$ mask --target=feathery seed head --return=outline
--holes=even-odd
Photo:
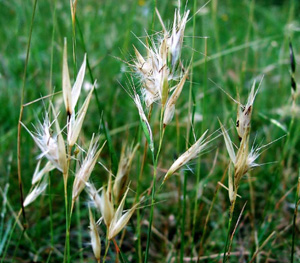
[[[75,179],[73,185],[72,196],[72,200],[74,203],[76,199],[80,194],[85,187],[88,180],[93,170],[97,160],[105,144],[98,150],[99,146],[99,137],[95,139],[94,135],[90,143],[89,149],[87,153],[87,155],[82,164],[82,165],[79,170],[76,174]]]
[[[33,185],[39,182],[42,178],[44,174],[46,174],[55,168],[53,164],[49,161],[48,161],[44,167],[40,170],[40,166],[41,160],[39,160],[35,170],[34,174],[32,178],[32,185]]]
[[[181,17],[179,9],[175,10],[172,31],[171,29],[169,33],[167,30],[159,13],[157,9],[156,8],[156,12],[163,29],[164,37],[166,44],[167,55],[168,65],[173,74],[176,70],[179,64],[181,53],[182,47],[185,28],[187,21],[188,16],[190,11],[188,10],[184,12],[183,17]]]
[[[24,201],[23,204],[24,207],[28,206],[31,203],[39,196],[44,192],[48,184],[48,177],[46,176],[44,176],[43,180],[39,182],[27,196]]]
[[[163,183],[173,174],[183,166],[193,159],[194,159],[206,148],[210,141],[206,141],[205,138],[206,133],[207,135],[208,130],[206,130],[201,137],[197,140],[195,144],[194,144],[184,153],[174,162],[167,172],[164,178]]]
[[[167,97],[168,91],[168,87],[167,83],[172,77],[166,64],[167,62],[167,48],[166,41],[167,40],[163,39],[158,48],[153,42],[153,47],[146,46],[147,50],[147,59],[143,58],[136,48],[134,46],[136,56],[136,60],[133,66],[135,70],[141,78],[143,96],[147,107],[151,107],[152,103],[161,100],[163,105],[165,102]]]
[[[86,189],[89,196],[93,203],[93,204],[100,213],[101,211],[101,198],[99,194],[99,190],[97,190],[93,184],[89,182],[86,183],[87,188]]]
[[[167,40],[168,50],[169,51],[168,56],[168,60],[171,65],[172,72],[174,72],[176,69],[179,62],[182,48],[184,34],[185,28],[187,21],[188,16],[190,11],[189,10],[184,13],[182,18],[179,11],[180,10],[176,10],[174,16],[173,26],[171,35],[169,36]]]
[[[240,145],[236,154],[233,147],[233,144],[228,134],[228,133],[223,126],[221,122],[220,123],[221,128],[224,138],[226,147],[232,163],[233,163],[234,167],[234,184],[236,189],[239,185],[240,179],[250,170],[255,167],[259,166],[259,164],[255,163],[256,159],[260,156],[259,150],[262,148],[256,148],[252,147],[251,151],[249,153],[249,133],[245,133],[240,143]]]
[[[38,160],[45,156],[52,164],[52,165],[62,172],[66,169],[66,155],[64,142],[61,133],[61,132],[58,124],[56,120],[56,135],[51,131],[51,127],[53,123],[50,123],[47,112],[44,118],[43,124],[39,122],[38,127],[34,127],[36,131],[32,133],[23,123],[21,123],[34,140],[37,145],[40,149],[42,153],[38,156]]]

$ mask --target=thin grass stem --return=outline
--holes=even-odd
[[[230,251],[228,250],[229,246],[230,235],[231,231],[231,226],[232,224],[234,211],[236,200],[237,189],[235,189],[234,196],[233,200],[231,204],[229,214],[229,218],[227,232],[226,240],[224,249],[223,262],[224,263],[226,263],[228,260],[230,255]]]
[[[49,182],[48,186],[49,198],[49,208],[50,224],[50,235],[51,245],[51,249],[53,249],[54,245],[54,241],[53,224],[53,216],[52,199],[52,193],[51,178],[51,174],[52,174],[50,171],[50,176],[48,176],[48,180]]]
[[[10,234],[7,240],[5,249],[3,253],[2,260],[1,258],[1,263],[3,263],[6,258],[6,256],[10,242],[12,238],[13,234],[18,222],[19,218],[22,213],[22,209],[20,209],[20,210],[11,229]],[[23,234],[24,230],[24,228],[22,231]]]
[[[55,27],[56,9],[57,0],[54,0],[53,14],[52,17],[52,29],[51,46],[50,63],[50,68],[49,85],[49,94],[52,94],[53,92],[52,87],[53,69],[53,65],[54,49],[54,45]]]
[[[25,228],[26,230],[27,226],[25,211],[23,203],[24,202],[23,191],[21,170],[21,123],[23,114],[24,106],[23,106],[25,98],[25,87],[26,83],[27,69],[29,58],[33,28],[34,21],[37,3],[37,0],[34,1],[34,2],[32,15],[28,40],[26,55],[24,70],[23,75],[23,80],[21,93],[20,110],[19,118],[18,123],[17,147],[17,151],[18,171],[18,179],[20,194],[20,199],[23,218],[24,222],[23,223],[24,230]]]
[[[143,172],[148,150],[148,142],[149,141],[145,140],[144,150],[140,168],[139,176],[138,177],[137,190],[135,199],[135,203],[138,203],[139,201],[139,196],[141,192],[141,185]],[[137,241],[138,245],[137,249],[138,255],[138,262],[141,263],[142,263],[142,254],[141,235],[141,218],[140,209],[137,209]],[[153,106],[151,105],[148,115],[148,121],[150,122],[151,117],[152,113]],[[139,127],[139,141],[141,141],[142,136],[142,129],[140,125]]]
[[[106,235],[106,244],[105,251],[102,262],[105,263],[108,251],[110,244],[110,240],[108,240],[108,235]]]
[[[83,263],[84,261],[83,257],[82,242],[82,235],[81,218],[80,204],[79,199],[80,201],[79,195],[76,201],[76,221],[78,230],[77,233],[77,241],[79,252],[80,262]]]
[[[295,205],[293,219],[292,236],[292,240],[291,257],[291,261],[289,262],[293,263],[294,261],[295,244],[296,228],[297,216],[298,208],[300,201],[299,197],[300,187],[300,168],[299,171],[297,186],[295,198]]]
[[[92,70],[90,65],[89,58],[82,31],[81,30],[79,21],[76,15],[75,17],[76,23],[79,35],[84,52],[87,54],[86,61],[86,63],[89,74],[91,81],[91,83],[94,83],[95,81],[94,77],[92,73]],[[97,88],[95,88],[94,91],[95,96],[96,100],[97,108],[98,108],[99,116],[103,115],[102,114],[102,109],[99,98]],[[103,122],[104,124],[104,119]]]
[[[185,236],[185,225],[186,205],[187,186],[187,173],[185,170],[184,174],[183,191],[183,198],[182,203],[183,208],[182,212],[181,227],[181,239],[180,256],[180,263],[182,263],[184,262],[184,258]]]
[[[203,249],[204,239],[206,235],[207,227],[210,217],[213,207],[217,198],[219,192],[220,186],[221,185],[217,184],[213,198],[212,202],[209,209],[208,213],[206,217],[205,222],[203,229],[203,232],[201,238],[200,243],[197,260],[197,263],[199,263],[200,259],[200,257],[202,254]],[[230,163],[225,170],[221,179],[221,183],[223,183],[225,179]]]
[[[154,210],[155,198],[156,186],[157,168],[159,156],[165,131],[165,127],[163,125],[163,121],[164,107],[161,108],[160,121],[160,136],[159,145],[156,157],[154,160],[154,153],[152,153],[154,170],[153,175],[152,187],[151,200],[151,205],[149,222],[149,226],[147,236],[147,240],[145,254],[145,258],[144,262],[146,263],[148,262],[150,243],[152,228],[152,226]]]

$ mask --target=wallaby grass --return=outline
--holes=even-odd
[[[186,150],[188,110],[190,106],[194,117],[194,129],[197,139],[207,128],[211,133],[219,129],[218,118],[230,130],[233,142],[238,145],[238,138],[234,133],[237,107],[217,85],[236,98],[237,89],[242,101],[246,100],[254,79],[264,74],[264,79],[255,103],[252,117],[250,141],[262,145],[270,142],[289,132],[289,136],[277,141],[260,155],[258,162],[265,164],[249,173],[250,179],[244,177],[241,182],[233,220],[235,224],[243,207],[247,201],[233,239],[230,262],[250,262],[255,252],[275,230],[275,234],[255,258],[255,262],[291,262],[292,237],[295,233],[295,246],[294,263],[300,260],[299,221],[292,228],[299,164],[299,110],[295,114],[292,127],[290,75],[289,40],[293,43],[295,58],[298,63],[300,51],[299,21],[297,17],[298,1],[222,1],[212,0],[186,26],[182,56],[183,64],[187,65],[193,53],[193,70],[176,105],[177,111],[171,124],[167,127],[157,169],[157,177],[162,178],[176,158]],[[149,188],[152,181],[153,169],[150,151],[145,158],[144,172],[139,182],[138,177],[143,157],[145,141],[140,127],[138,113],[130,98],[121,87],[127,81],[126,72],[130,70],[121,60],[131,60],[134,53],[132,44],[143,51],[139,36],[144,43],[146,32],[153,34],[162,29],[156,15],[153,23],[153,5],[156,5],[164,21],[172,21],[175,7],[172,1],[110,1],[79,1],[77,5],[76,44],[77,67],[73,66],[72,51],[72,26],[69,1],[38,1],[33,27],[32,39],[26,77],[24,104],[45,96],[51,91],[61,91],[61,82],[63,39],[67,36],[71,80],[78,70],[86,49],[93,78],[97,79],[99,108],[93,96],[84,124],[81,139],[82,145],[88,148],[88,139],[99,130],[104,139],[103,125],[107,125],[107,131],[111,138],[111,146],[104,149],[99,160],[115,174],[124,139],[141,143],[130,172],[131,189],[142,192]],[[1,103],[0,118],[1,189],[0,254],[3,262],[60,262],[64,259],[65,219],[62,175],[53,170],[50,175],[50,188],[26,209],[28,229],[24,232],[18,224],[13,229],[20,206],[20,195],[17,177],[17,130],[22,82],[27,44],[34,1],[13,1],[1,1],[0,16],[0,71]],[[216,138],[206,152],[168,180],[161,191],[156,193],[151,241],[148,262],[196,262],[199,254],[201,262],[221,262],[227,234],[228,211],[230,204],[227,191],[218,184],[226,171],[229,159],[222,138]],[[87,195],[83,194],[76,203],[71,224],[71,262],[95,262],[90,244]],[[137,229],[137,213],[133,217],[123,233],[118,235],[118,243],[122,240],[121,251],[129,262],[139,262],[138,250],[145,251],[151,204],[145,201],[137,212],[140,218],[141,230]],[[25,197],[29,191],[38,151],[29,135],[22,129],[21,144],[21,159],[23,190]],[[29,127],[42,117],[47,98],[24,108],[23,122]],[[107,183],[108,173],[97,164],[90,179],[99,187]],[[155,142],[159,141],[159,110],[154,108],[152,113],[151,122]],[[186,7],[191,10],[190,17],[207,2],[190,0]],[[107,262],[115,262],[116,252],[112,245],[107,255]],[[99,234],[103,245],[105,238],[103,223]],[[299,66],[296,62],[296,82],[300,82]],[[84,80],[92,82],[88,69]],[[134,194],[130,193],[129,206],[133,203]],[[192,132],[189,137],[190,146],[194,140]],[[222,184],[228,185],[227,174]],[[204,225],[207,230],[203,238]],[[201,114],[203,121],[197,120]],[[165,23],[170,28],[172,23]],[[190,80],[192,87],[189,93]],[[104,123],[100,124],[103,115]]]

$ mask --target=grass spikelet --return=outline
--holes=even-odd
[[[34,174],[32,178],[32,185],[36,184],[37,183],[42,179],[43,175],[51,171],[55,168],[51,162],[49,160],[46,164],[41,170],[39,169],[40,167],[41,160],[39,160],[35,170]]]
[[[80,95],[82,85],[84,78],[86,67],[86,56],[85,54],[84,59],[75,81],[75,82],[72,89],[71,87],[71,83],[70,79],[69,72],[67,57],[67,41],[65,37],[64,42],[63,64],[62,79],[62,86],[64,101],[66,109],[66,111],[69,116],[73,114],[76,105],[79,97]]]
[[[99,138],[94,138],[94,135],[90,143],[89,149],[85,158],[78,172],[76,173],[75,178],[73,185],[72,196],[72,203],[73,205],[77,198],[85,187],[88,180],[93,170],[97,160],[102,150],[105,145],[105,143],[103,144],[101,148],[97,151],[98,147]]]
[[[118,203],[121,197],[124,193],[126,190],[127,182],[128,184],[129,173],[132,161],[137,150],[139,146],[139,144],[136,145],[133,149],[131,148],[127,149],[125,143],[122,148],[122,150],[119,163],[118,170],[113,187],[113,193],[115,202]]]
[[[164,178],[163,183],[173,174],[183,166],[193,159],[194,159],[206,148],[210,141],[206,141],[205,138],[206,135],[208,131],[207,129],[198,140],[184,153],[174,162],[167,172]]]
[[[257,166],[260,166],[254,161],[260,156],[259,150],[266,146],[258,148],[252,147],[249,152],[249,134],[244,134],[244,135],[240,143],[240,145],[236,154],[231,140],[227,132],[220,121],[220,124],[224,139],[227,151],[234,166],[234,190],[238,188],[240,180],[248,171]],[[232,182],[230,171],[229,173],[229,180]],[[231,184],[230,182],[229,189],[231,189]],[[231,197],[231,192],[230,195]]]
[[[170,123],[173,118],[175,110],[175,105],[181,93],[186,80],[188,75],[188,69],[176,87],[172,94],[168,100],[167,104],[165,109],[163,122],[164,126],[165,126]]]
[[[172,72],[176,72],[175,71],[178,66],[180,59],[182,47],[185,28],[187,21],[188,16],[190,11],[188,10],[184,13],[182,17],[180,15],[180,11],[181,10],[177,9],[174,14],[174,19],[173,23],[172,34],[169,36],[167,40],[169,54],[168,52],[168,62],[171,64]]]
[[[138,203],[134,205],[133,206],[133,207],[123,214],[123,210],[125,202],[129,189],[130,188],[128,188],[123,197],[116,211],[115,212],[108,230],[108,239],[110,240],[114,238],[127,224],[137,207],[138,205]]]
[[[101,197],[100,208],[102,216],[107,227],[108,228],[109,228],[114,215],[114,205],[109,195],[109,191],[106,191],[104,187],[103,186]]]
[[[70,147],[74,146],[78,138],[81,131],[82,125],[86,115],[87,111],[92,95],[94,88],[94,86],[93,86],[84,102],[84,103],[78,113],[77,117],[75,117],[75,111],[72,113],[71,118],[69,123],[68,138],[68,142]]]
[[[62,172],[66,170],[66,154],[64,144],[59,126],[55,119],[56,125],[56,134],[53,134],[51,130],[52,123],[50,123],[48,113],[46,113],[44,118],[43,125],[40,121],[38,127],[35,127],[35,132],[31,132],[23,123],[21,123],[23,126],[31,136],[39,148],[40,148],[41,152],[38,157],[38,159],[45,157],[53,164],[53,166]]]
[[[62,166],[62,170],[64,177],[65,182],[67,179],[68,171],[67,156],[66,152],[65,143],[62,135],[62,131],[60,128],[57,117],[55,119],[55,123],[57,135],[58,159],[58,161],[61,168]],[[51,104],[52,105],[52,109],[54,116],[57,116],[54,109],[53,105]]]
[[[253,83],[246,105],[238,105],[237,117],[236,126],[237,130],[240,140],[244,137],[245,134],[249,132],[250,129],[251,119],[253,108],[254,101],[257,94],[260,88],[263,78],[262,78],[256,91],[255,90],[255,86],[256,82]]]
[[[67,57],[67,41],[65,37],[64,42],[63,63],[62,76],[62,86],[64,102],[67,114],[70,115],[72,114],[72,101],[71,88],[71,84],[69,72]]]
[[[32,203],[38,197],[44,192],[48,184],[47,179],[48,181],[48,177],[46,176],[44,176],[43,180],[39,182],[27,196],[25,199],[23,204],[24,206],[25,207]]]
[[[101,252],[101,243],[99,234],[97,228],[97,226],[93,217],[92,212],[89,206],[89,211],[90,227],[90,231],[91,243],[94,255],[97,260],[97,262],[100,262]]]
[[[96,189],[94,185],[94,184],[90,183],[92,182],[87,182],[86,184],[86,188],[85,188],[90,198],[92,203],[96,208],[99,211],[97,212],[101,212],[101,196],[99,194],[99,190]]]

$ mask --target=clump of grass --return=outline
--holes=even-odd
[[[16,217],[15,224],[9,219],[7,232],[2,229],[10,202],[3,200],[0,234],[3,239],[0,245],[1,262],[22,259],[47,261],[82,262],[93,256],[99,262],[161,262],[186,261],[213,260],[220,257],[224,238],[222,228],[226,202],[222,194],[217,194],[219,175],[226,174],[219,162],[225,155],[219,148],[214,158],[210,153],[197,158],[210,148],[219,147],[219,142],[207,134],[207,129],[214,130],[218,114],[226,118],[230,112],[225,100],[220,101],[214,89],[209,87],[206,77],[217,78],[229,90],[238,83],[239,76],[242,85],[250,75],[266,72],[267,87],[255,103],[264,101],[263,112],[252,120],[254,101],[258,92],[253,85],[247,102],[243,106],[237,98],[237,135],[241,141],[233,143],[226,128],[221,123],[221,129],[229,156],[228,191],[231,204],[224,260],[236,261],[240,260],[261,261],[264,257],[285,260],[287,249],[293,263],[297,256],[296,232],[298,199],[298,189],[295,200],[293,225],[284,225],[288,221],[291,176],[280,177],[281,173],[294,175],[298,155],[295,150],[298,143],[296,61],[291,45],[290,52],[292,98],[292,120],[288,129],[285,128],[286,116],[277,121],[270,106],[282,107],[286,90],[280,89],[268,97],[275,80],[285,84],[284,69],[287,60],[272,59],[282,33],[278,20],[287,11],[283,8],[276,22],[259,3],[241,1],[234,6],[210,0],[203,9],[196,11],[196,0],[192,12],[188,10],[191,3],[187,2],[183,11],[180,6],[173,12],[173,3],[151,1],[152,29],[145,40],[130,37],[130,30],[140,36],[147,19],[139,18],[150,10],[146,0],[118,6],[107,2],[100,8],[76,0],[70,1],[71,19],[63,23],[66,7],[65,3],[54,4],[53,24],[59,28],[51,36],[51,65],[48,95],[36,100],[37,94],[28,88],[28,97],[32,102],[24,104],[24,86],[33,84],[38,88],[45,83],[43,68],[47,68],[44,47],[47,38],[39,35],[45,19],[36,21],[31,58],[36,62],[34,67],[28,64],[30,40],[26,57],[19,127],[19,135],[22,125],[26,128],[40,150],[37,161],[32,158],[30,140],[25,143],[18,137],[18,160],[23,163],[24,188],[27,195],[21,205],[29,211],[27,219],[35,218],[35,225],[26,233],[19,220],[21,213],[15,215],[10,207],[9,212]],[[232,232],[233,217],[239,193],[248,198],[242,180],[258,165],[258,157],[280,161],[273,179],[263,180],[275,172],[269,167],[260,172],[259,190],[254,192],[262,201],[255,204],[259,209],[253,214],[254,190],[251,184],[255,177],[249,177],[251,212],[244,207]],[[121,45],[125,50],[132,39],[134,58],[128,63],[132,74],[128,91],[134,103],[129,104],[121,95],[114,79],[123,83],[125,66],[110,58],[116,56]],[[251,130],[257,131],[257,138],[265,136],[270,140],[280,134],[274,126],[289,132],[282,152],[279,146],[271,153],[263,154],[264,146],[251,146]],[[38,220],[44,217],[45,198],[49,198],[49,208],[51,247],[46,237],[37,244],[49,220]],[[72,25],[73,68],[69,71],[66,42],[60,45]],[[18,66],[11,72],[5,58],[0,82],[18,75]],[[251,236],[251,230],[255,234],[255,252],[243,248],[243,240]],[[54,67],[56,52],[63,52],[62,75]],[[286,230],[292,227],[292,248],[282,249],[284,256],[277,252],[291,235]],[[282,211],[272,210],[272,202],[284,193]],[[240,234],[239,251],[231,252],[234,233]],[[90,88],[86,93],[83,89],[86,67],[91,79]],[[43,121],[35,121],[29,105],[34,105],[36,114],[44,113]],[[17,29],[18,37],[13,38],[12,46],[19,46],[23,30]],[[7,149],[9,134],[15,134],[12,129],[1,139]],[[61,213],[58,198],[65,198],[65,213]],[[49,6],[41,2],[39,6],[39,14],[49,10]],[[249,10],[249,21],[241,21],[237,16],[244,16],[245,9]],[[269,189],[268,181],[272,181],[272,195],[266,197],[264,189]],[[234,37],[221,27],[234,28],[238,24]],[[98,98],[93,74],[100,77]],[[100,136],[84,134],[83,130],[94,133],[100,125]],[[292,11],[297,4],[293,0],[288,21],[292,22]],[[193,34],[189,28],[190,14],[193,13]],[[267,244],[274,234],[279,233],[269,249]],[[200,33],[207,36],[202,44],[196,35]],[[271,31],[260,31],[269,24],[274,24]],[[239,57],[244,48],[246,56],[242,64]],[[135,122],[135,108],[139,112],[140,122]],[[85,203],[85,194],[90,196],[89,208]],[[272,233],[262,243],[261,240],[270,229]],[[192,58],[189,59],[189,47],[192,38]],[[95,114],[94,95],[100,115]],[[173,19],[166,24],[163,18],[169,15]],[[205,55],[203,59],[194,62],[193,57]],[[89,225],[89,231],[81,232],[85,223]],[[74,212],[79,228],[73,227]],[[277,75],[277,65],[281,65],[280,80]],[[130,138],[131,144],[122,135],[126,131]],[[192,176],[197,161],[197,178]],[[13,234],[17,228],[23,233],[19,236]],[[63,219],[67,223],[64,230],[60,225]],[[92,14],[97,10],[100,23]],[[261,116],[271,121],[267,123],[260,121]],[[188,101],[185,87],[190,86]],[[90,238],[90,247],[82,246]],[[65,247],[58,241],[65,237]],[[182,119],[187,108],[189,117]],[[12,96],[8,96],[9,103],[14,104]],[[285,216],[274,217],[275,211]],[[21,145],[25,156],[20,158]],[[237,231],[239,222],[244,231]],[[19,86],[17,80],[12,80],[15,87]],[[28,127],[31,122],[35,123],[34,129]],[[186,150],[179,154],[184,143]],[[10,54],[12,61],[20,61]],[[152,158],[148,164],[148,150]],[[108,181],[102,177],[109,173]],[[54,87],[64,92],[54,92]],[[7,94],[14,95],[14,88]],[[270,253],[262,253],[266,247]],[[137,220],[133,214],[138,210]],[[41,30],[47,32],[47,25]],[[22,119],[24,109],[28,110]],[[104,136],[108,143],[102,143]],[[161,31],[153,31],[159,26]],[[82,60],[78,59],[82,50]],[[15,203],[12,195],[11,204]],[[115,249],[110,246],[113,241]]]

